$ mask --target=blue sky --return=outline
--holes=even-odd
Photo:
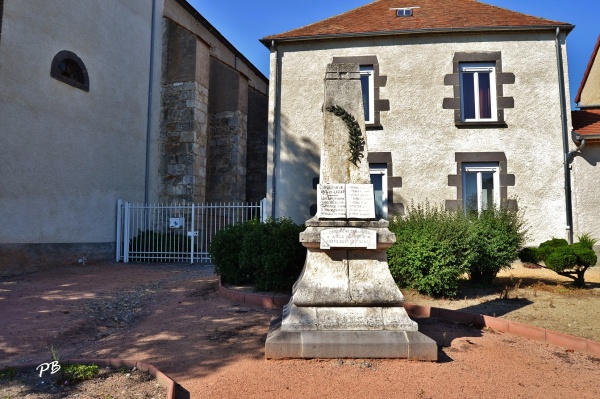
[[[269,73],[269,52],[258,40],[263,37],[297,28],[344,12],[371,2],[370,0],[304,0],[298,1],[278,0],[188,0],[198,11],[262,72],[268,77]],[[486,0],[482,2],[540,17],[575,24],[576,28],[570,33],[567,40],[571,102],[575,96],[597,39],[600,32],[600,0]]]

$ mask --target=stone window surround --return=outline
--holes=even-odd
[[[86,66],[80,58],[74,53],[70,51],[64,50],[56,54],[52,61],[50,75],[55,79],[84,91],[89,92],[89,78]],[[79,82],[66,76],[62,75],[58,67],[61,61],[68,59],[76,63],[81,69],[83,76],[83,82]]]
[[[456,187],[457,192],[456,199],[444,201],[446,210],[457,210],[463,208],[463,172],[462,163],[476,163],[497,162],[499,166],[499,179],[500,201],[506,204],[509,209],[518,209],[517,201],[513,199],[508,199],[507,192],[507,187],[515,185],[515,175],[511,174],[507,174],[507,160],[504,152],[455,152],[455,161],[457,164],[457,173],[453,175],[448,175],[448,186],[452,187]]]
[[[389,111],[390,107],[389,100],[380,99],[380,88],[386,86],[387,80],[387,76],[380,76],[379,64],[377,56],[360,56],[338,57],[333,57],[332,63],[348,63],[357,64],[363,66],[373,66],[374,82],[374,123],[365,125],[366,130],[377,130],[381,129],[380,116],[380,111]]]
[[[443,99],[443,109],[447,109],[454,110],[454,119],[456,127],[460,128],[471,127],[507,127],[504,117],[504,109],[514,108],[514,97],[504,97],[503,88],[503,84],[515,84],[515,75],[512,73],[503,72],[501,54],[500,50],[493,52],[455,52],[453,59],[453,73],[445,75],[444,80],[444,85],[453,87],[454,97]],[[460,63],[476,63],[479,62],[490,62],[495,64],[496,93],[497,121],[478,121],[464,122],[462,119],[461,110]]]
[[[367,156],[367,162],[370,164],[387,164],[387,195],[388,217],[391,215],[404,213],[404,204],[394,202],[393,198],[393,189],[402,187],[402,176],[394,176],[392,157],[391,152],[369,152]],[[315,216],[317,212],[317,204],[312,204],[310,207],[310,215]],[[315,177],[313,180],[313,189],[316,190],[319,183],[319,177]]]

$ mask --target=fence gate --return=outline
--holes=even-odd
[[[210,261],[208,250],[212,239],[217,232],[226,227],[252,219],[258,218],[263,221],[266,219],[266,198],[261,201],[254,203],[214,203],[175,205],[153,204],[136,204],[119,200],[117,204],[117,224],[116,261],[127,263],[131,261],[148,262],[195,262]]]

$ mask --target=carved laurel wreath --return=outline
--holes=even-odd
[[[364,156],[363,154],[365,142],[359,125],[355,118],[341,107],[336,105],[326,107],[326,110],[341,118],[348,128],[349,135],[349,139],[348,141],[350,156],[348,160],[356,166]]]

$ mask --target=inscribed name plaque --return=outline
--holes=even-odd
[[[375,219],[375,210],[373,188],[373,184],[319,184],[317,187],[317,218],[324,219],[348,219],[352,218],[357,219]]]
[[[346,200],[347,218],[367,219],[371,219],[375,218],[375,211],[373,187],[373,184],[346,184]]]
[[[377,245],[377,235],[376,231],[372,230],[356,228],[334,228],[321,231],[320,236],[320,249],[341,248],[357,248],[376,249]]]
[[[317,201],[318,205],[317,210],[317,218],[346,218],[346,184],[319,184],[317,187]]]

